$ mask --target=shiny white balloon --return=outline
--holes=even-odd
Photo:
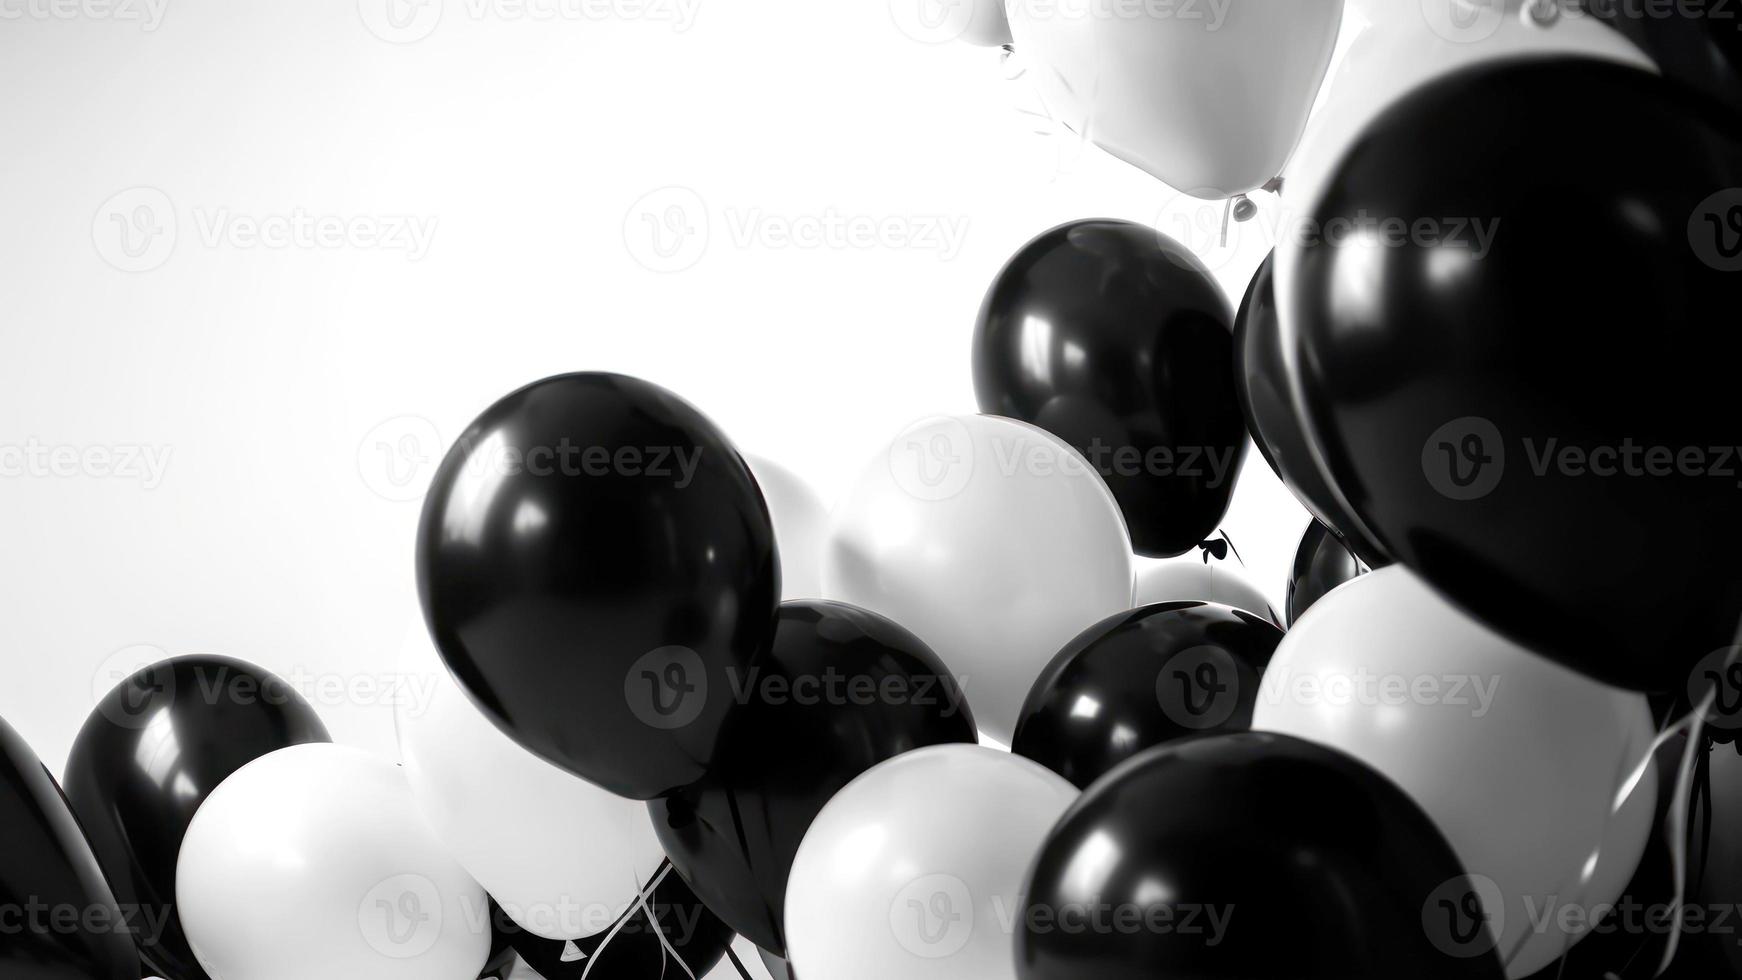
[[[1022,882],[1047,833],[1079,794],[1070,783],[1027,759],[979,746],[945,745],[908,752],[867,771],[839,792],[819,814],[800,845],[787,886],[786,923],[789,957],[795,976],[825,980],[1015,980],[1014,927],[1022,921]]]
[[[1394,565],[1362,576],[1329,593],[1287,634],[1265,674],[1252,727],[1313,740],[1347,752],[1396,782],[1436,821],[1476,883],[1509,978],[1526,977],[1552,962],[1588,928],[1588,921],[1560,917],[1562,906],[1589,912],[1612,906],[1637,868],[1654,820],[1657,775],[1649,763],[1654,732],[1645,696],[1607,687],[1518,647],[1451,606],[1406,568]]]
[[[491,932],[486,893],[442,847],[419,814],[401,769],[362,750],[331,744],[306,744],[275,751],[250,763],[223,781],[196,813],[180,849],[175,900],[190,946],[212,980],[475,980],[489,956]]]
[[[420,622],[411,632],[401,657],[401,685],[395,705],[397,730],[405,772],[422,813],[446,848],[522,928],[550,940],[580,939],[607,929],[625,912],[664,859],[644,804],[619,797],[534,756],[503,733],[477,709],[444,666]]]
[[[1158,560],[1140,560],[1136,575],[1133,608],[1159,603],[1196,600],[1217,603],[1246,611],[1275,623],[1279,622],[1279,616],[1265,595],[1247,579],[1238,566],[1226,561],[1203,562],[1200,558],[1189,555],[1178,559]]]
[[[1056,119],[1109,152],[1139,167],[1177,189],[1203,198],[1223,198],[1259,187],[1280,174],[1303,129],[1334,52],[1344,0],[1228,0],[1215,4],[1137,4],[1103,0],[1008,0],[1007,11],[1016,48],[1030,64],[1037,93]]]
[[[792,471],[766,458],[745,454],[745,459],[758,483],[772,518],[781,572],[781,597],[783,601],[811,598],[823,598],[821,568],[823,548],[828,526],[828,510],[817,493]]]
[[[1007,744],[1028,690],[1039,673],[1064,644],[1090,625],[1130,607],[1132,547],[1117,505],[1102,479],[1075,450],[1041,429],[1002,417],[939,417],[909,428],[867,466],[834,515],[825,560],[825,589],[830,597],[881,613],[923,638],[958,678],[983,730]]]

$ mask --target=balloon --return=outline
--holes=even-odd
[[[422,514],[416,563],[425,615],[443,659],[487,716],[529,750],[620,795],[646,800],[694,782],[705,772],[730,701],[706,692],[725,688],[727,671],[746,666],[768,642],[780,590],[771,523],[754,478],[726,438],[689,404],[655,385],[619,375],[584,373],[549,378],[520,389],[486,409],[451,449],[434,477]]]
[[[979,746],[949,745],[916,750],[878,765],[847,786],[822,810],[800,848],[788,888],[786,929],[792,967],[800,977],[824,980],[1007,980],[1015,977],[1010,917],[1019,906],[1023,876],[1050,827],[1078,795],[1068,783],[1027,759]]]
[[[1331,590],[1371,570],[1371,566],[1358,557],[1324,524],[1314,520],[1308,527],[1297,550],[1290,576],[1287,598],[1288,623],[1295,623],[1304,612]]]
[[[1245,576],[1239,565],[1224,560],[1202,561],[1187,556],[1176,560],[1143,562],[1139,564],[1135,582],[1133,608],[1139,608],[1160,603],[1187,601],[1212,602],[1242,610],[1276,623],[1280,618],[1265,596]]]
[[[1037,424],[1071,444],[1103,476],[1118,501],[1138,552],[1159,557],[1182,554],[1212,534],[1228,507],[1247,446],[1230,361],[1232,310],[1214,279],[1190,251],[1151,228],[1125,221],[1091,220],[1064,224],[1030,241],[1003,269],[984,298],[972,346],[975,386],[981,411]]]
[[[511,932],[502,925],[513,923],[492,899],[488,903],[492,928],[491,945],[485,965],[480,972],[478,980],[510,980],[517,958],[510,942]]]
[[[833,516],[825,560],[825,587],[831,597],[880,613],[916,633],[958,677],[983,730],[1007,743],[1023,699],[1037,674],[1065,642],[1093,623],[1129,607],[1132,585],[1130,544],[1112,494],[1078,454],[1048,433],[1016,421],[982,416],[940,417],[912,426],[866,467]]]
[[[138,980],[141,965],[130,932],[149,923],[134,922],[117,902],[77,820],[48,770],[13,728],[0,719],[0,827],[4,827],[4,844],[0,846],[0,898],[7,918],[4,941],[0,943],[0,972],[11,980]]]
[[[1288,632],[1266,674],[1252,728],[1306,738],[1345,751],[1396,782],[1436,821],[1476,880],[1489,882],[1482,897],[1509,977],[1529,976],[1578,940],[1586,925],[1542,917],[1554,900],[1597,907],[1618,897],[1638,865],[1651,826],[1657,785],[1653,768],[1630,780],[1649,757],[1655,732],[1644,697],[1602,685],[1516,646],[1453,608],[1404,567],[1393,566],[1363,575],[1326,596]]]
[[[797,980],[796,975],[787,961],[763,949],[758,949],[764,967],[772,980]]]
[[[1742,357],[1742,336],[1728,327],[1734,316],[1739,242],[1742,187],[1742,122],[1649,74],[1589,59],[1483,66],[1433,84],[1393,107],[1368,130],[1316,212],[1319,223],[1350,222],[1350,234],[1303,251],[1297,305],[1299,392],[1331,480],[1388,552],[1472,613],[1530,648],[1606,682],[1641,689],[1680,686],[1693,662],[1731,641],[1742,607],[1742,508],[1736,507],[1735,446],[1742,445],[1727,367]],[[1666,539],[1684,543],[1673,563],[1661,560]],[[1481,216],[1472,223],[1433,216]],[[1615,273],[1590,280],[1596,266]]]
[[[1666,76],[1724,102],[1731,110],[1742,110],[1742,34],[1738,30],[1735,12],[1722,4],[1652,7],[1622,0],[1586,0],[1580,8],[1632,41],[1658,64]]]
[[[196,813],[179,854],[176,897],[187,940],[203,968],[216,980],[475,980],[490,954],[491,930],[486,894],[445,851],[420,817],[401,769],[360,750],[328,744],[304,744],[282,749],[250,762],[218,786]]]
[[[1247,612],[1212,603],[1174,602],[1143,607],[1105,620],[1074,639],[1044,671],[1028,697],[1011,748],[1085,789],[1117,765],[1144,750],[1188,735],[1249,730],[1263,672],[1283,635],[1273,623]]]
[[[665,859],[642,804],[612,794],[533,755],[495,727],[462,692],[419,627],[409,639],[401,659],[402,688],[395,707],[398,738],[406,776],[420,810],[441,843],[518,925],[546,939],[577,939],[596,934],[620,918]]]
[[[511,932],[511,941],[520,958],[545,980],[631,980],[686,980],[690,975],[701,979],[725,956],[734,936],[666,865],[655,879],[658,883],[647,900],[654,918],[639,904],[622,920],[591,938],[567,941],[546,940],[524,931]]]
[[[139,934],[139,954],[150,972],[174,980],[207,980],[187,944],[175,907],[177,857],[193,815],[223,780],[254,759],[292,745],[332,741],[315,710],[287,683],[263,669],[225,656],[183,656],[143,668],[109,692],[89,717],[74,742],[65,771],[65,794],[121,906],[162,924]]]
[[[1050,834],[1028,878],[1017,951],[1020,980],[1147,980],[1164,977],[1318,980],[1413,978],[1498,980],[1502,975],[1477,919],[1470,933],[1449,931],[1436,916],[1439,901],[1465,899],[1470,889],[1456,858],[1430,820],[1390,782],[1341,753],[1283,736],[1237,732],[1189,739],[1141,753],[1086,792]]]
[[[1007,11],[1015,46],[1043,69],[1035,73],[1039,94],[1058,119],[1115,156],[1129,162],[1174,187],[1202,198],[1223,198],[1261,186],[1279,173],[1298,140],[1332,57],[1343,11],[1343,0],[1231,0],[1213,5],[1146,5],[1062,4],[1052,0],[1008,0]]]
[[[788,876],[800,843],[815,817],[842,786],[881,761],[924,746],[976,740],[975,722],[952,675],[914,634],[878,615],[841,603],[812,600],[782,604],[772,649],[735,683],[734,696],[740,705],[724,733],[714,768],[704,781],[648,806],[661,843],[688,884],[726,924],[762,948],[784,954],[786,947],[781,926]]]
[[[791,471],[770,460],[746,454],[745,461],[749,466],[767,503],[774,529],[781,570],[782,599],[787,600],[820,597],[822,552],[828,524],[828,510],[816,492]]]
[[[1333,528],[1369,559],[1369,564],[1385,563],[1377,546],[1360,537],[1360,525],[1347,512],[1323,476],[1294,404],[1284,362],[1273,276],[1279,252],[1273,252],[1256,273],[1241,304],[1235,327],[1236,387],[1250,434],[1267,464],[1318,522]]]

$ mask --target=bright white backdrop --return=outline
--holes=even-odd
[[[96,694],[155,653],[217,652],[261,663],[298,683],[342,742],[393,752],[388,686],[404,632],[415,625],[410,542],[420,488],[446,444],[481,407],[521,383],[564,370],[607,369],[640,375],[679,391],[715,418],[743,448],[780,460],[831,497],[869,455],[916,418],[974,409],[967,350],[979,299],[998,267],[1028,238],[1063,220],[1106,215],[1148,222],[1199,250],[1235,302],[1270,246],[1271,212],[1217,243],[1221,206],[1191,200],[1055,130],[996,51],[942,42],[916,22],[910,0],[822,3],[794,0],[332,0],[5,0],[0,17],[0,332],[0,556],[0,711],[57,771]],[[1252,452],[1227,525],[1258,584],[1277,602],[1306,516]]]

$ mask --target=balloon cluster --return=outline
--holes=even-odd
[[[1636,977],[1742,977],[1733,915],[1742,896],[1742,561],[1738,415],[1728,403],[1742,254],[1742,96],[1738,36],[1699,16],[1636,18],[1625,5],[1483,0],[1375,4],[1312,125],[1306,122],[1345,12],[1340,0],[1228,0],[1213,31],[1176,10],[1118,15],[1015,0],[969,6],[972,41],[1012,44],[1042,66],[1042,95],[1088,139],[1174,185],[1226,196],[1280,185],[1291,227],[1235,308],[1191,251],[1130,221],[1079,220],[1045,232],[1018,251],[988,289],[971,344],[980,415],[924,419],[874,455],[831,513],[791,472],[741,453],[709,418],[663,387],[617,374],[559,374],[512,392],[480,414],[443,459],[423,506],[415,554],[424,623],[402,652],[398,764],[334,743],[311,707],[283,680],[242,661],[194,655],[147,666],[107,694],[79,733],[61,785],[0,721],[0,967],[29,980],[500,980],[517,961],[548,980],[702,978],[744,936],[779,980],[969,980]],[[1280,609],[1245,578],[1222,522],[1250,440],[1311,515]]]

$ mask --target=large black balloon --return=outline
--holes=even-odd
[[[656,980],[705,976],[726,954],[734,935],[689,889],[676,873],[668,873],[647,900],[655,916],[651,919],[641,905],[632,906],[613,928],[587,938],[569,942],[545,939],[520,928],[503,914],[496,923],[510,935],[510,942],[520,959],[546,980],[602,980]],[[666,942],[689,969],[689,973],[672,960]]]
[[[1727,0],[1687,3],[1671,3],[1648,0],[1580,0],[1581,6],[1597,19],[1623,34],[1653,59],[1664,75],[1719,100],[1735,111],[1742,111],[1742,17]]]
[[[1263,674],[1284,633],[1272,623],[1248,612],[1209,602],[1182,601],[1157,604],[1109,617],[1073,639],[1044,670],[1026,699],[1013,737],[1012,750],[1047,767],[1081,788],[1087,788],[1117,765],[1139,753],[1178,738],[1201,734],[1245,731],[1250,728]]]
[[[131,933],[143,924],[118,903],[93,852],[58,786],[38,757],[11,726],[0,719],[0,916],[0,975],[9,980],[139,980],[140,964]]]
[[[728,925],[765,950],[784,955],[784,897],[793,859],[814,818],[840,788],[877,763],[923,746],[976,741],[974,720],[951,672],[917,636],[878,614],[842,603],[806,600],[782,604],[772,649],[736,682],[733,696],[742,705],[729,722],[712,770],[702,782],[649,805],[652,820],[667,854],[693,889]]]
[[[1319,523],[1331,528],[1372,564],[1383,564],[1382,551],[1363,535],[1357,521],[1347,513],[1323,477],[1289,391],[1274,286],[1275,252],[1268,256],[1248,287],[1235,322],[1236,381],[1240,402],[1252,439],[1268,465]]]
[[[417,565],[424,611],[441,656],[474,700],[504,731],[530,750],[619,795],[647,800],[694,782],[706,771],[731,704],[728,674],[746,667],[768,643],[780,591],[771,520],[751,472],[726,438],[692,406],[655,385],[620,375],[585,373],[556,376],[519,389],[485,410],[447,454],[428,493],[419,530]]]
[[[1332,749],[1278,734],[1240,733],[1192,738],[1143,753],[1115,770],[1081,797],[1051,832],[1029,874],[1025,910],[1016,939],[1020,980],[1153,980],[1162,976],[1208,980],[1436,980],[1451,978],[1499,980],[1504,974],[1483,919],[1456,930],[1444,928],[1437,905],[1443,897],[1457,910],[1476,898],[1455,854],[1428,817],[1396,786],[1366,766]]]
[[[1002,270],[983,301],[973,343],[974,383],[981,411],[1037,424],[1077,448],[1103,476],[1117,499],[1138,552],[1159,557],[1180,555],[1212,534],[1227,509],[1247,446],[1231,368],[1232,309],[1211,275],[1190,251],[1153,229],[1126,221],[1086,220],[1058,226],[1027,244]]]
[[[1638,689],[1680,687],[1694,662],[1730,642],[1742,610],[1742,470],[1736,458],[1742,427],[1733,394],[1742,341],[1737,325],[1742,239],[1742,120],[1648,72],[1582,59],[1487,64],[1447,76],[1398,101],[1353,143],[1313,217],[1327,237],[1303,249],[1293,323],[1299,332],[1298,381],[1329,476],[1383,548],[1478,617],[1535,650],[1607,683]]]
[[[65,773],[65,796],[84,829],[117,899],[153,926],[136,934],[140,955],[154,974],[173,980],[207,980],[190,948],[175,910],[176,874],[180,846],[196,811],[223,780],[256,758],[292,745],[332,741],[320,718],[293,688],[275,675],[240,660],[199,655],[176,658],[143,668],[109,691],[86,721],[72,747]]]
[[[1309,608],[1331,590],[1385,563],[1371,565],[1361,559],[1329,528],[1315,520],[1309,524],[1297,549],[1288,584],[1286,600],[1288,622],[1292,625]]]

